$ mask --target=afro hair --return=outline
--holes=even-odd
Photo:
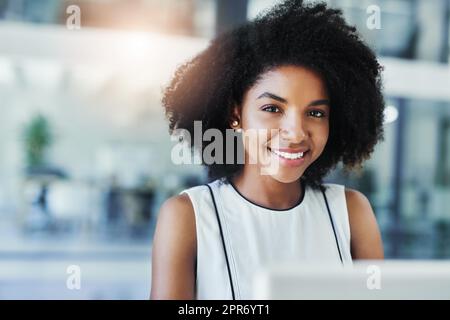
[[[266,72],[281,65],[294,65],[308,68],[320,74],[325,82],[330,100],[330,134],[324,150],[320,157],[306,169],[302,177],[305,182],[316,188],[320,187],[326,174],[340,162],[348,169],[360,166],[364,160],[368,159],[378,141],[383,138],[383,122],[384,100],[382,93],[381,68],[373,51],[362,41],[355,28],[345,22],[341,10],[330,8],[324,3],[306,4],[301,0],[286,0],[250,21],[213,39],[206,49],[177,69],[169,85],[165,88],[162,102],[169,122],[169,133],[173,133],[175,129],[184,129],[194,135],[194,121],[201,121],[203,132],[214,127],[224,133],[229,128],[233,107],[241,105],[245,92]],[[214,164],[205,164],[210,179],[229,178],[241,171],[243,164]],[[210,142],[203,142],[201,148],[205,148]]]

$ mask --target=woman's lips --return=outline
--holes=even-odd
[[[274,149],[268,148],[269,151],[280,160],[280,164],[288,166],[298,166],[304,163],[305,159],[305,157],[309,154],[309,150],[305,149],[290,149],[286,148]]]
[[[308,149],[306,148],[275,148],[270,148],[268,149],[275,150],[283,152],[293,153],[304,152],[308,151]]]

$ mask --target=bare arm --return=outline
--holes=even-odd
[[[351,238],[351,251],[353,259],[383,259],[384,257],[383,246],[381,237],[374,213],[368,200],[363,194],[355,190],[349,189],[345,191],[350,224]]]
[[[194,211],[190,199],[185,193],[168,199],[163,205],[160,210],[153,243],[152,256],[152,281],[150,299],[174,299],[178,300],[185,299],[195,299],[195,275],[196,245],[196,232]]]

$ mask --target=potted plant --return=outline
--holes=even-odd
[[[26,160],[26,164],[27,168],[32,170],[33,168],[44,167],[46,163],[46,153],[53,141],[53,138],[51,130],[49,121],[42,114],[36,114],[31,120],[25,127],[23,133],[25,152]]]
[[[53,141],[53,136],[50,124],[46,117],[41,114],[35,114],[23,129],[22,138],[24,147],[25,159],[25,169],[26,179],[28,183],[39,185],[39,191],[33,196],[27,226],[31,230],[42,230],[51,227],[51,219],[47,205],[47,195],[50,183],[55,179],[63,177],[61,171],[49,165],[47,161],[47,152]]]

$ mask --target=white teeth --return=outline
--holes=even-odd
[[[303,157],[304,156],[304,152],[294,153],[280,152],[282,151],[274,150],[270,149],[273,153],[281,157],[288,159],[298,159]]]

